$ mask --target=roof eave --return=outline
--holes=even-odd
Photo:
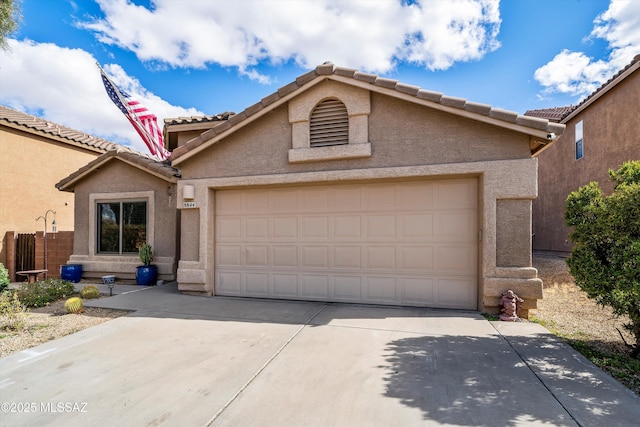
[[[634,72],[640,68],[640,59],[639,59],[612,80],[598,90],[595,91],[592,95],[579,105],[570,113],[559,122],[565,124],[567,123],[607,93],[614,88],[621,82]]]
[[[543,143],[548,139],[549,133],[562,134],[565,126],[548,120],[521,115],[515,112],[494,108],[489,105],[476,103],[426,90],[390,79],[339,67],[328,69],[334,65],[324,64],[301,76],[237,115],[230,117],[228,121],[205,132],[173,151],[171,159],[174,165],[180,164],[234,132],[249,124],[323,81],[332,80],[414,103],[445,112],[524,134]]]
[[[127,159],[115,150],[112,150],[102,155],[74,173],[60,181],[55,186],[60,191],[72,192],[76,184],[93,173],[103,165],[114,159],[119,160],[136,168],[156,177],[171,183],[177,183],[178,177],[174,175],[173,176],[169,176],[159,173],[140,164]]]
[[[229,133],[234,132],[253,122],[287,102],[294,97],[323,81],[327,80],[331,76],[321,75],[306,84],[298,89],[272,102],[269,96],[239,113],[231,117],[226,121],[219,124],[204,132],[199,136],[189,140],[186,144],[173,150],[171,158],[172,165],[177,165],[187,160],[227,136]],[[183,147],[190,146],[197,145],[182,154]]]
[[[543,119],[531,118],[509,111],[493,108],[489,105],[474,103],[458,98],[448,97],[442,94],[440,102],[463,103],[463,108],[450,106],[424,98],[420,98],[420,92],[433,96],[433,92],[418,90],[418,98],[414,95],[401,93],[396,90],[377,86],[372,86],[367,83],[354,82],[350,80],[344,80],[339,76],[335,76],[334,80],[342,81],[348,83],[383,94],[445,112],[528,135],[534,139],[542,141],[547,145],[548,136],[551,132],[559,135],[564,132],[565,126]],[[505,120],[514,120],[511,123]]]
[[[102,154],[108,151],[108,150],[82,143],[53,134],[45,132],[3,119],[0,119],[0,125],[8,127],[23,132],[38,136],[46,139],[51,140],[75,147],[88,151]]]

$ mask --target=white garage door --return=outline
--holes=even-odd
[[[216,191],[215,228],[216,239],[215,258],[215,287],[217,295],[401,305],[477,309],[477,179],[452,179],[446,180],[344,185],[333,185]]]

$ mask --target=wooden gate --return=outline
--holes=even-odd
[[[15,271],[35,270],[36,235],[35,233],[34,233],[17,234],[16,244]]]

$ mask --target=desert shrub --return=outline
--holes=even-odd
[[[64,306],[68,313],[77,314],[82,312],[83,310],[83,303],[81,298],[77,297],[73,297],[71,298],[70,298],[66,301]]]
[[[100,292],[98,288],[93,285],[89,285],[84,287],[80,290],[80,294],[81,298],[86,299],[92,299],[99,298],[100,296]]]
[[[21,302],[28,307],[41,307],[53,301],[72,295],[75,291],[73,283],[60,279],[53,278],[33,283],[22,284],[17,293]]]
[[[21,330],[26,326],[26,308],[20,301],[16,292],[2,292],[0,295],[0,326],[2,329]]]
[[[10,282],[9,283],[8,271],[1,262],[0,265],[0,292],[4,291],[8,287]]]
[[[631,322],[625,325],[635,338],[635,344],[631,344],[633,358],[640,356],[640,161],[626,162],[618,171],[609,171],[610,176],[616,186],[611,196],[604,196],[597,182],[593,182],[568,195],[565,217],[567,225],[574,228],[570,236],[575,245],[567,263],[577,285],[599,304],[611,307],[617,315],[627,315]]]

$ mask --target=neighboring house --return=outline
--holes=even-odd
[[[176,255],[178,290],[193,294],[454,308],[496,312],[501,293],[509,288],[525,299],[523,316],[542,298],[542,284],[531,258],[531,205],[537,194],[537,155],[554,142],[550,134],[561,134],[565,126],[468,101],[327,63],[320,66],[238,114],[164,121],[166,139],[172,148],[171,167],[155,162],[155,182],[150,184],[151,174],[134,161],[114,152],[105,168],[96,163],[62,181],[58,188],[76,191],[76,240],[85,235],[88,247],[78,244],[73,259],[90,265],[90,269],[108,256],[90,252],[98,246],[97,210],[106,201],[154,201],[156,221],[146,224],[164,258]],[[159,209],[169,214],[177,206],[178,228],[157,220]],[[133,254],[123,254],[120,260],[133,266]],[[168,248],[177,236],[179,243],[173,255]]]
[[[609,169],[617,169],[627,160],[640,160],[640,134],[637,129],[640,115],[640,54],[631,63],[577,106],[542,110],[527,111],[524,115],[547,118],[566,125],[566,131],[551,148],[538,156],[538,197],[533,204],[533,246],[535,250],[555,252],[565,254],[571,251],[572,245],[568,236],[570,231],[564,221],[565,202],[569,194],[592,181],[597,181],[606,194],[614,190],[608,174]]]
[[[7,243],[6,232],[27,233],[44,232],[45,224],[43,219],[35,220],[42,216],[47,218],[47,232],[52,233],[54,218],[57,231],[74,231],[74,198],[72,194],[62,193],[56,190],[55,184],[60,180],[98,156],[116,145],[108,141],[0,105],[0,158],[2,162],[2,177],[0,183],[0,262],[7,266],[7,245],[13,244],[13,240]]]

